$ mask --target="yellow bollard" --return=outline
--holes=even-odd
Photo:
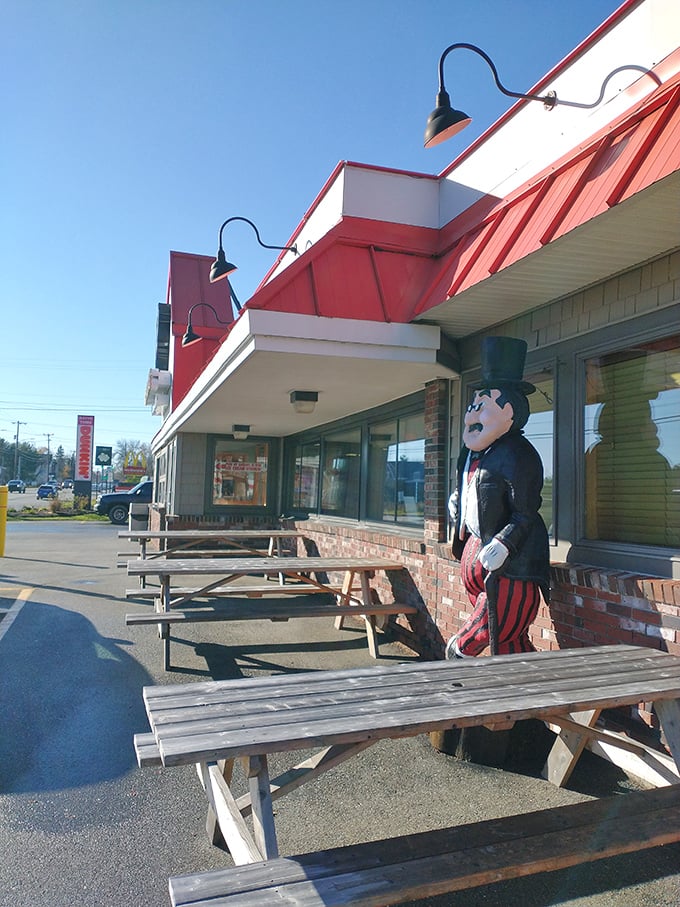
[[[0,557],[4,556],[8,502],[8,486],[4,485],[0,485]]]

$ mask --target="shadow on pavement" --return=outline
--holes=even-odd
[[[89,620],[79,614],[40,602],[28,601],[23,607],[10,633],[3,640],[3,660],[13,671],[0,671],[0,793],[43,793],[100,784],[124,775],[136,766],[132,735],[147,724],[140,690],[143,685],[152,682],[151,676],[122,649],[127,642],[101,637]]]

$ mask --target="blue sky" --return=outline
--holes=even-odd
[[[449,44],[460,41],[479,45],[493,58],[504,86],[525,92],[621,5],[615,0],[477,0],[347,0],[343,2],[256,0],[5,0],[0,4],[0,73],[2,116],[0,151],[0,300],[3,344],[0,353],[0,437],[12,440],[19,420],[20,440],[74,450],[77,414],[95,415],[95,445],[113,445],[122,438],[149,442],[161,423],[143,403],[148,369],[154,366],[157,304],[165,299],[170,250],[214,255],[220,223],[235,214],[254,220],[265,243],[284,245],[340,159],[437,174],[512,104],[496,88],[483,60],[463,52],[448,57],[445,74],[452,101],[475,117],[471,127],[449,142],[427,151],[421,143],[426,119],[435,103],[438,57]],[[259,248],[248,225],[234,223],[224,232],[228,257],[239,265],[232,282],[240,301],[247,301],[277,254]]]

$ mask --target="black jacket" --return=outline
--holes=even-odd
[[[549,547],[546,527],[538,511],[542,503],[543,467],[537,451],[521,432],[510,432],[497,440],[483,453],[473,477],[477,492],[479,526],[483,545],[496,536],[509,549],[510,555],[500,572],[510,578],[528,580],[538,583],[547,601],[549,596]],[[459,538],[461,485],[468,449],[464,446],[459,456],[456,489],[453,498],[453,534],[452,547],[454,556],[460,561],[465,541]]]

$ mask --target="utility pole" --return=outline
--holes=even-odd
[[[18,466],[19,460],[18,461],[19,445],[19,426],[28,424],[26,423],[17,421],[16,424],[15,449],[14,474],[14,478],[20,478],[18,470]]]
[[[47,439],[47,467],[46,482],[50,481],[49,480],[50,460],[50,439],[54,433],[48,433],[44,435]]]

